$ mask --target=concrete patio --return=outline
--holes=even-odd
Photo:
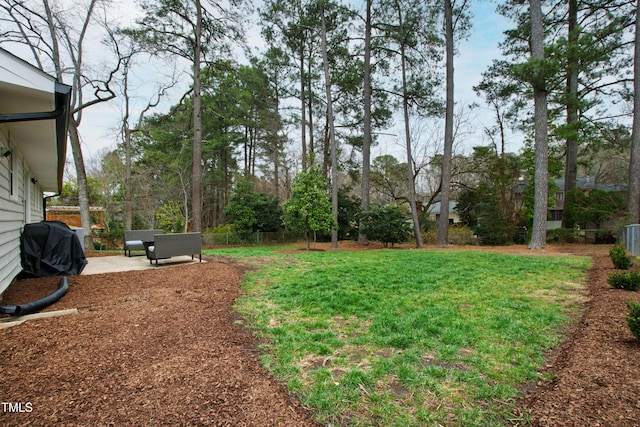
[[[166,268],[172,266],[200,262],[197,257],[192,260],[191,256],[178,256],[168,259],[160,260],[158,267],[151,265],[148,259],[143,255],[135,255],[130,257],[122,255],[94,257],[87,258],[88,263],[83,270],[81,275],[88,275],[128,271],[161,268]]]

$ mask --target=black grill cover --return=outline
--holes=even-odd
[[[27,277],[44,277],[74,275],[81,273],[87,263],[77,234],[64,223],[57,221],[44,221],[37,223],[25,224],[21,239],[21,261],[23,270],[20,276]]]

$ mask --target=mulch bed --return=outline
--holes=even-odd
[[[238,296],[241,272],[237,266],[220,262],[209,262],[143,271],[70,277],[70,292],[47,310],[78,309],[78,314],[28,321],[20,326],[0,331],[0,388],[3,402],[22,403],[24,412],[0,411],[0,425],[144,426],[313,426],[317,424],[312,417],[288,392],[285,386],[272,378],[260,364],[255,339],[240,324],[231,306]],[[2,304],[26,302],[50,292],[57,287],[58,279],[29,279],[9,287]]]
[[[120,425],[161,426],[169,425],[258,426],[317,426],[310,412],[260,365],[256,339],[243,327],[231,305],[240,294],[239,285],[243,272],[242,266],[220,258],[205,258],[209,262],[132,272],[70,277],[70,292],[46,311],[78,308],[78,313],[51,318],[30,320],[21,325],[0,330],[0,400],[5,403],[0,410],[0,425],[62,425],[85,426]],[[527,414],[534,426],[640,426],[640,345],[629,332],[625,322],[627,300],[640,301],[640,294],[612,289],[605,280],[614,270],[606,250],[585,246],[546,248],[542,254],[573,253],[590,255],[594,259],[587,285],[588,299],[579,320],[561,347],[550,356],[547,370],[554,380],[533,385],[520,403],[517,416]],[[21,280],[5,291],[4,305],[27,302],[52,292],[59,285],[56,278]],[[497,252],[528,253],[521,247],[507,247]]]
[[[640,426],[640,343],[633,336],[627,326],[625,318],[628,312],[626,305],[628,301],[640,302],[640,295],[636,292],[613,289],[607,282],[607,278],[616,271],[608,255],[600,253],[592,255],[593,265],[589,272],[587,284],[589,298],[580,320],[550,362],[548,370],[553,377],[551,382],[538,384],[537,388],[524,399],[524,408],[531,416],[533,426]]]

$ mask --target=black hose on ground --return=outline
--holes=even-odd
[[[67,277],[63,276],[60,281],[58,289],[50,295],[34,301],[23,304],[10,306],[4,306],[0,305],[0,313],[7,314],[13,316],[24,315],[34,313],[54,303],[67,293],[69,286]]]

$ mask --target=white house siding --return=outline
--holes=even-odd
[[[31,182],[31,174],[28,168],[24,163],[24,158],[17,147],[11,145],[8,141],[4,131],[0,127],[0,147],[9,147],[12,153],[11,157],[0,157],[0,294],[6,289],[21,270],[20,255],[20,235],[26,220],[30,222],[37,222],[43,219],[41,198],[42,194],[37,184]],[[11,194],[10,171],[10,161],[14,161],[13,182],[13,194]],[[24,210],[29,207],[29,214]]]
[[[0,293],[4,291],[20,271],[20,235],[26,222],[39,222],[44,217],[42,202],[43,192],[57,192],[61,188],[64,163],[66,155],[66,137],[70,108],[71,87],[58,82],[54,78],[0,47],[0,163]],[[8,148],[10,156],[5,157]],[[13,168],[9,167],[12,160]]]
[[[441,202],[437,202],[429,207],[428,212],[428,216],[429,220],[437,222],[440,218]],[[460,218],[458,213],[455,209],[457,205],[457,201],[451,200],[449,203],[449,214],[448,218],[450,223],[454,223],[456,224],[460,222]]]

